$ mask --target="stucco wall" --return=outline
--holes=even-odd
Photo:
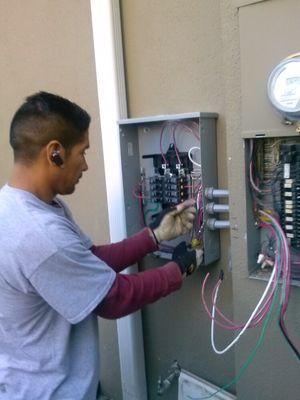
[[[90,8],[89,0],[0,0],[0,145],[1,150],[0,163],[0,185],[7,181],[12,164],[12,153],[8,144],[8,131],[11,118],[16,109],[23,101],[25,97],[39,90],[44,90],[56,93],[69,98],[88,110],[92,118],[90,130],[90,149],[87,153],[88,168],[74,194],[65,198],[69,204],[76,220],[85,232],[89,234],[96,243],[103,243],[109,241],[107,207],[99,115],[93,47]],[[108,322],[101,320],[101,342],[103,374],[108,370],[107,363],[113,372],[115,378],[119,383],[117,344],[115,322]]]
[[[159,114],[167,114],[198,111],[209,111],[219,113],[218,128],[218,145],[219,187],[227,187],[226,164],[225,103],[220,2],[208,0],[163,0],[121,0],[129,118]],[[166,374],[173,360],[177,359],[183,368],[214,382],[219,385],[225,383],[234,373],[234,353],[229,354],[221,360],[212,352],[209,340],[209,321],[201,305],[200,294],[204,271],[200,271],[197,275],[187,279],[181,291],[146,308],[143,313],[144,332],[149,399],[156,399],[157,378]],[[227,313],[231,314],[232,304],[231,275],[228,260],[229,254],[227,250],[229,241],[228,232],[222,232],[221,238],[222,254],[221,261],[211,266],[211,282],[215,282],[221,267],[225,270],[226,277],[222,291],[224,300],[222,304]],[[165,399],[175,399],[177,395],[176,383],[164,396]],[[229,340],[229,335],[224,335],[219,341]],[[145,268],[154,266],[148,263]]]
[[[85,175],[75,194],[66,198],[70,204],[76,218],[82,227],[97,241],[108,239],[107,206],[106,202],[101,141],[97,94],[89,2],[84,0],[73,1],[69,0],[30,0],[26,1],[14,0],[9,1],[0,0],[0,46],[1,50],[0,65],[1,76],[0,85],[0,133],[1,154],[0,182],[4,183],[7,179],[12,163],[12,154],[8,146],[8,129],[11,118],[15,110],[22,102],[26,96],[40,90],[44,90],[56,93],[69,98],[86,108],[91,115],[93,120],[90,131],[91,148],[88,152],[89,171]]]
[[[252,242],[251,234],[247,236],[246,216],[253,211],[246,208],[245,191],[247,183],[245,179],[246,171],[242,134],[244,129],[255,131],[263,129],[281,131],[283,135],[288,135],[289,129],[282,124],[280,118],[271,107],[267,99],[266,88],[268,73],[284,57],[299,50],[297,35],[300,31],[297,22],[299,11],[299,2],[295,0],[270,0],[241,2],[245,6],[237,10],[230,1],[222,1],[222,24],[224,47],[224,57],[228,62],[228,67],[224,73],[226,97],[226,114],[228,153],[228,176],[230,192],[231,223],[233,228],[231,232],[231,249],[233,273],[234,313],[236,320],[245,320],[261,295],[265,287],[265,282],[248,279],[248,263],[253,263],[247,259],[247,244]],[[277,321],[278,316],[275,312],[268,326],[266,336],[256,356],[244,376],[237,384],[238,399],[247,400],[253,399],[276,400],[298,398],[300,389],[299,374],[299,363],[281,333]],[[299,287],[292,287],[286,321],[289,332],[297,344],[300,329],[299,320]],[[236,347],[236,371],[238,372],[257,342],[261,328],[249,331]]]
[[[242,96],[238,5],[259,3],[268,19],[267,4],[282,5],[282,13],[294,12],[297,0],[282,0],[257,1],[231,0],[121,0],[129,117],[195,111],[219,112],[218,142],[219,187],[229,186],[232,230],[221,234],[222,257],[219,263],[211,266],[212,282],[217,278],[219,269],[224,268],[226,275],[219,304],[229,316],[234,309],[235,319],[245,319],[265,284],[248,279],[245,235],[246,227],[244,150],[242,141],[241,104]],[[0,185],[7,180],[13,159],[8,144],[8,126],[13,113],[25,96],[41,89],[58,93],[77,102],[89,111],[93,119],[90,131],[91,149],[88,153],[89,168],[75,194],[67,198],[76,219],[86,232],[97,242],[108,242],[108,226],[99,117],[89,4],[89,0],[0,0],[0,77]],[[183,367],[220,385],[229,381],[245,360],[257,337],[257,331],[251,331],[237,348],[236,355],[230,353],[224,358],[215,356],[210,348],[208,320],[200,304],[200,289],[203,273],[199,272],[196,276],[189,278],[181,291],[145,309],[143,313],[149,399],[156,399],[156,382],[159,375],[165,374],[174,357],[181,361]],[[268,329],[267,338],[249,370],[237,385],[238,399],[242,400],[291,398],[299,393],[298,366],[282,338],[274,321]],[[102,322],[102,380],[104,389],[118,400],[122,399],[115,322]],[[299,331],[299,288],[292,289],[288,324],[294,332]],[[172,330],[162,333],[160,321],[169,315],[170,326],[175,326],[176,334],[172,336]],[[172,400],[176,398],[176,387],[163,398]],[[219,345],[228,341],[229,336],[218,337]]]
[[[300,2],[296,0],[247,1],[243,0],[197,1],[122,0],[125,58],[130,117],[199,110],[215,111],[220,114],[218,130],[218,158],[220,187],[228,186],[230,191],[231,247],[226,233],[222,235],[222,260],[211,269],[215,272],[222,267],[227,273],[227,278],[233,282],[232,292],[228,281],[220,304],[227,310],[232,309],[236,320],[245,320],[265,287],[265,282],[251,280],[248,276],[246,213],[252,211],[246,208],[245,197],[246,187],[242,116],[241,103],[245,104],[246,95],[241,87],[250,87],[254,107],[242,111],[249,124],[248,129],[255,129],[259,122],[255,117],[255,110],[261,111],[265,97],[265,92],[258,80],[253,79],[253,70],[242,76],[241,71],[240,24],[245,22],[245,9],[252,10],[255,6],[259,21],[255,17],[255,12],[249,11],[252,20],[247,20],[248,31],[242,33],[248,37],[248,48],[243,48],[243,65],[247,66],[256,49],[264,65],[278,55],[297,51],[289,37],[290,28],[297,31],[296,17]],[[237,373],[256,343],[260,328],[247,333],[237,346],[235,360],[229,359],[226,366],[222,357],[215,358],[210,349],[208,322],[200,308],[198,293],[200,281],[187,281],[182,291],[146,309],[143,313],[145,334],[148,386],[151,400],[156,398],[155,389],[156,377],[167,369],[172,355],[183,361],[183,367],[218,384],[226,383]],[[297,361],[283,339],[275,318],[268,327],[266,338],[253,362],[237,385],[238,400],[295,398],[299,392]],[[294,287],[291,292],[287,323],[295,338],[299,330],[299,288]],[[161,324],[165,315],[176,333],[180,325],[184,336],[184,343],[175,335],[170,335],[165,323]],[[260,34],[254,33],[255,40],[251,40],[252,30],[257,28],[255,21],[259,22]],[[171,388],[165,399],[174,399],[177,391]],[[271,109],[268,114],[273,122],[275,118]],[[239,20],[239,12],[243,15],[243,20]],[[239,11],[238,6],[246,7]]]

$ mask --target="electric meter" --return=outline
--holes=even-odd
[[[300,53],[296,53],[281,61],[272,71],[269,77],[268,84],[268,96],[273,106],[282,114],[285,119],[292,121],[300,121]]]

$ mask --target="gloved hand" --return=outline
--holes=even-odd
[[[173,252],[172,260],[178,264],[180,268],[183,275],[191,275],[195,271],[196,271],[202,262],[203,258],[203,250],[199,248],[197,249],[192,249],[186,246],[186,242],[182,242],[176,246]]]
[[[165,210],[160,213],[156,218],[154,222],[149,225],[154,233],[155,237],[159,243],[166,240],[170,240],[182,235],[186,233],[191,230],[193,225],[193,221],[195,218],[196,210],[194,206],[194,200],[192,199],[179,204],[176,206]]]

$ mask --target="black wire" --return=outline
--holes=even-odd
[[[298,359],[300,360],[300,353],[299,351],[288,335],[285,330],[286,330],[285,324],[283,320],[283,317],[279,316],[279,321],[278,321],[280,329],[284,336],[288,344],[291,348],[295,354]]]

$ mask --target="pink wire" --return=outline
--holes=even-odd
[[[279,230],[283,240],[283,246],[284,254],[286,262],[285,263],[285,267],[283,270],[283,279],[286,280],[285,294],[282,306],[281,313],[282,320],[284,316],[287,308],[288,301],[290,290],[290,269],[291,265],[290,260],[290,253],[286,238],[284,233],[280,225],[276,220],[275,218],[272,218],[278,229]]]
[[[248,328],[251,328],[257,326],[265,316],[269,309],[274,293],[279,272],[281,270],[284,268],[284,259],[282,257],[280,266],[277,265],[277,259],[275,259],[275,263],[273,268],[276,268],[275,274],[270,293],[266,299],[263,304],[257,312]],[[242,323],[237,323],[231,320],[224,315],[215,305],[215,309],[218,314],[227,324],[221,322],[215,318],[214,319],[216,324],[226,329],[231,330],[238,330],[243,328],[246,325]],[[207,273],[202,285],[202,290],[201,292],[202,300],[205,310],[210,318],[213,319],[212,315],[208,307],[206,302],[204,293],[209,273]],[[212,303],[214,303],[214,298],[216,290],[217,290],[222,282],[219,278],[212,292]],[[274,229],[272,226],[265,223],[262,223],[263,226],[271,230],[272,234],[274,233]]]
[[[201,293],[202,301],[204,308],[210,319],[213,319],[213,318],[207,305],[204,294],[205,287],[207,279],[210,274],[208,273],[207,273],[203,282],[202,287]],[[233,328],[229,327],[221,322],[219,322],[215,317],[215,323],[225,329],[231,329]],[[221,284],[221,280],[219,280],[216,285],[215,288],[216,288]]]
[[[299,358],[299,349],[298,351],[290,338],[285,326],[284,319],[286,312],[288,304],[290,291],[291,269],[291,256],[289,246],[285,234],[282,229],[280,223],[273,216],[266,213],[262,211],[262,213],[270,219],[273,225],[275,225],[278,230],[282,242],[281,246],[282,256],[280,267],[280,269],[285,286],[284,295],[284,299],[281,295],[280,326],[284,334],[297,355]],[[256,191],[260,193],[267,193],[268,191],[260,190],[258,186],[254,183],[253,174],[253,164],[252,160],[253,146],[253,138],[250,141],[250,159],[251,159],[249,167],[249,178],[252,188]]]
[[[259,309],[255,315],[252,322],[249,324],[248,328],[256,327],[261,321],[264,318],[268,311],[272,300],[276,285],[277,273],[276,271],[274,278],[271,291],[269,295],[263,304]],[[229,319],[215,306],[216,311],[220,316],[222,318],[227,322],[231,324],[234,328],[230,328],[233,329],[241,329],[243,328],[245,324],[241,323],[235,323]],[[212,303],[213,301],[216,289],[216,287],[215,287],[212,294]]]
[[[269,193],[272,191],[268,189],[264,190],[261,189],[255,184],[253,176],[253,162],[251,159],[249,167],[249,176],[251,185],[253,189],[257,192],[261,194],[265,193]]]
[[[258,311],[248,328],[254,327],[258,325],[264,317],[268,311],[274,292],[276,284],[275,283],[277,278],[277,274],[276,272],[274,279],[271,292],[267,298],[264,303]],[[241,329],[246,325],[243,323],[237,323],[227,318],[215,305],[215,309],[221,318],[222,318],[230,325],[226,325],[215,318],[214,319],[215,323],[220,326],[228,330],[237,330]],[[205,310],[210,318],[213,319],[212,315],[208,307],[205,299],[204,292],[209,273],[207,273],[202,285],[202,302],[204,306]],[[217,289],[220,285],[223,282],[219,279],[216,284],[212,292],[212,304],[213,302],[214,296]]]
[[[200,140],[200,133],[198,136],[193,129],[192,129],[186,124],[182,122],[178,123],[182,125],[187,129],[187,130],[195,136],[197,140]],[[199,126],[196,122],[192,121],[189,122],[192,124],[199,130]]]
[[[178,126],[177,124],[174,124],[172,132],[173,141],[177,159],[179,164],[181,165],[182,164],[179,154],[178,149],[176,143],[175,132]]]
[[[190,132],[199,140],[200,140],[200,136],[199,136],[195,133],[193,129],[192,129],[187,125],[182,122],[176,122],[173,124],[173,128],[172,132],[174,147],[177,159],[179,164],[181,165],[182,163],[180,158],[178,149],[176,143],[175,131],[179,125],[182,125]],[[163,159],[165,164],[167,165],[167,161],[163,151],[162,144],[162,140],[164,132],[164,131],[168,125],[168,122],[163,125],[160,135],[160,147],[161,155]],[[190,122],[193,124],[199,129],[199,126],[193,121]]]
[[[144,214],[143,209],[143,205],[142,198],[139,198],[140,213],[140,217],[142,222],[142,225],[146,225],[145,215]]]
[[[165,164],[167,165],[167,161],[163,152],[162,143],[162,139],[164,131],[167,126],[167,124],[164,124],[161,131],[160,136],[160,147],[161,155],[163,159]]]
[[[281,305],[280,316],[280,326],[290,344],[299,358],[299,351],[296,346],[291,339],[289,334],[286,328],[284,320],[288,304],[290,291],[291,266],[291,256],[288,243],[285,235],[283,231],[279,222],[272,215],[268,215],[269,218],[277,228],[279,232],[282,239],[283,264],[282,269],[282,274],[283,280],[285,284],[285,291],[284,298]]]
[[[197,222],[200,227],[201,226],[203,217],[203,205],[201,196],[200,192],[202,189],[202,185],[199,185],[199,187],[196,199],[198,202],[198,204],[197,204],[199,212],[198,211]]]
[[[133,196],[138,199],[150,199],[150,196],[142,196],[142,195],[137,193],[136,191],[137,191],[138,186],[142,186],[142,184],[141,183],[137,183],[133,190],[132,191]]]

